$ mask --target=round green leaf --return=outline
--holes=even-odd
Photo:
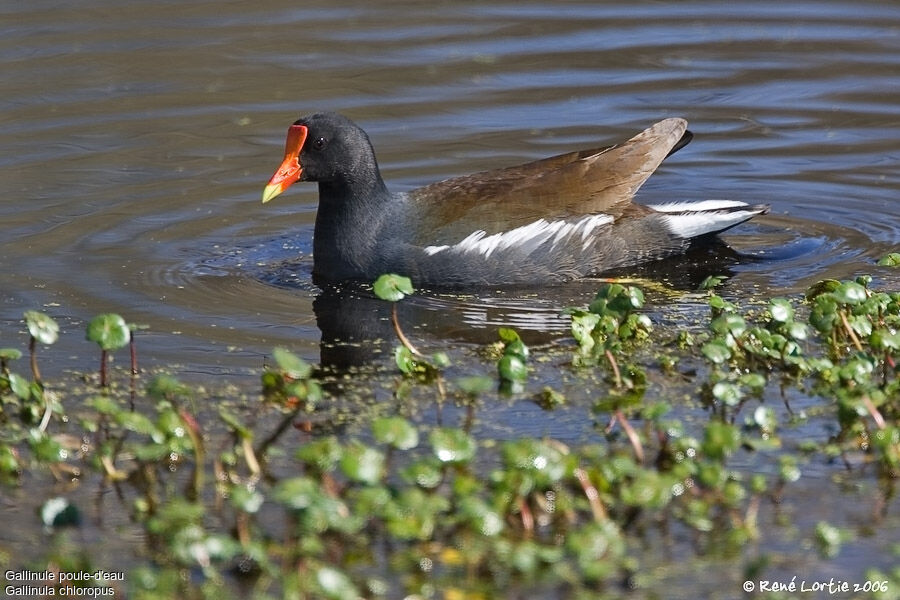
[[[753,413],[753,420],[759,428],[765,432],[769,433],[773,432],[777,424],[777,418],[774,411],[771,407],[763,406],[758,406]]]
[[[323,566],[316,572],[316,580],[325,597],[336,600],[355,600],[361,596],[356,588],[348,576],[342,572],[334,568],[327,566]]]
[[[388,444],[398,449],[403,450],[411,449],[418,444],[419,438],[417,429],[408,421],[401,417],[392,417],[388,418],[378,418],[373,423],[373,433],[377,442]]]
[[[29,381],[16,373],[10,373],[8,377],[8,381],[10,388],[15,395],[22,400],[27,400],[31,394],[31,386]]]
[[[704,439],[702,447],[705,455],[711,458],[723,458],[729,455],[739,447],[740,443],[740,432],[737,427],[727,423],[712,421],[706,427],[704,433]]]
[[[294,510],[303,510],[314,504],[316,500],[322,496],[323,492],[315,481],[307,477],[296,477],[283,480],[276,485],[272,493],[274,500]]]
[[[794,315],[794,309],[788,300],[779,298],[770,300],[769,311],[774,321],[782,323],[790,321]]]
[[[373,283],[373,290],[377,297],[385,301],[396,302],[403,299],[407,295],[411,295],[414,291],[411,280],[407,277],[394,274],[386,274],[381,276]]]
[[[499,376],[506,381],[515,382],[522,382],[527,380],[528,372],[527,366],[519,356],[515,355],[505,355],[497,362]]]
[[[10,348],[2,348],[0,351],[0,359],[5,361],[12,360],[16,360],[22,357],[22,353],[18,349]]]
[[[380,482],[384,468],[384,455],[377,450],[356,442],[347,446],[340,461],[340,468],[346,476],[361,483],[373,484]]]
[[[24,312],[26,324],[31,336],[41,343],[49,345],[57,341],[59,332],[59,326],[52,318],[43,313],[31,310]]]
[[[820,521],[816,526],[815,532],[816,536],[816,541],[820,554],[827,558],[834,558],[839,554],[843,536],[840,529],[824,521]]]
[[[335,436],[329,436],[320,439],[314,440],[301,446],[296,453],[297,458],[323,472],[331,471],[337,464],[343,455],[343,449]]]
[[[280,370],[286,375],[295,379],[305,379],[310,376],[312,369],[311,365],[286,349],[281,347],[276,347],[272,353],[273,358],[276,362]]]
[[[504,343],[508,344],[515,341],[520,341],[520,336],[514,329],[505,327],[500,327],[498,330],[498,334],[500,338]]]
[[[854,282],[846,281],[841,283],[839,287],[831,293],[841,303],[854,305],[859,304],[865,301],[867,297],[866,289],[861,284]]]
[[[95,342],[104,350],[108,351],[117,349],[125,346],[129,343],[130,337],[130,330],[127,324],[120,315],[112,313],[98,315],[89,322],[87,329],[86,339]]]
[[[740,401],[742,397],[742,392],[738,386],[729,382],[717,382],[712,389],[712,393],[714,397],[726,405],[731,406],[737,405]]]
[[[520,357],[523,361],[527,360],[529,353],[528,347],[519,339],[507,343],[504,349],[504,354],[509,355],[514,355]]]
[[[722,341],[718,340],[714,340],[703,345],[702,350],[703,354],[712,362],[716,364],[721,364],[728,360],[731,356],[731,352],[727,345]]]
[[[819,281],[808,288],[805,295],[808,300],[811,300],[819,296],[832,292],[840,287],[841,283],[839,281],[832,279],[826,279]]]
[[[431,362],[434,367],[440,369],[445,369],[451,365],[451,361],[448,354],[443,351],[438,351],[431,356]]]
[[[491,391],[495,386],[494,380],[486,376],[469,376],[457,378],[454,382],[461,391],[470,396],[476,396]]]
[[[725,313],[715,318],[710,324],[710,328],[715,332],[719,334],[724,334],[729,333],[736,338],[740,336],[746,329],[746,323],[743,317],[739,315],[731,313]]]
[[[410,350],[404,346],[397,346],[395,349],[395,362],[400,371],[405,374],[409,375],[417,371],[419,367],[419,364]]]
[[[895,252],[886,255],[877,261],[877,266],[883,266],[896,267],[900,266],[900,253]]]
[[[703,290],[710,290],[718,286],[727,279],[727,276],[721,275],[716,275],[712,276],[707,276],[701,283],[698,289]]]
[[[435,428],[431,433],[429,438],[435,455],[441,462],[450,463],[466,462],[472,459],[476,453],[477,445],[473,438],[464,431],[459,429],[443,428]]]
[[[231,488],[230,500],[233,506],[238,509],[246,513],[254,514],[258,512],[264,501],[264,496],[258,490],[250,488],[245,485],[236,485]]]

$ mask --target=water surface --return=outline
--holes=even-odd
[[[872,264],[900,243],[900,9],[891,1],[614,3],[466,1],[424,6],[414,2],[233,2],[87,1],[67,4],[40,0],[1,6],[0,60],[4,70],[0,93],[0,346],[22,345],[21,311],[37,307],[56,317],[65,329],[60,343],[47,350],[50,371],[93,368],[96,356],[81,338],[86,319],[109,310],[150,327],[139,339],[148,364],[182,365],[182,376],[217,374],[251,385],[272,346],[285,345],[307,358],[391,366],[384,355],[320,347],[321,337],[367,339],[384,336],[384,307],[359,294],[323,298],[310,279],[316,188],[300,184],[265,207],[259,203],[262,187],[280,161],[285,128],[300,115],[322,109],[343,111],[370,132],[387,182],[395,190],[624,138],[666,116],[688,118],[696,139],[662,166],[638,194],[645,203],[723,198],[772,204],[772,213],[727,234],[730,251],[719,249],[635,272],[684,293],[709,274],[731,275],[723,294],[795,295],[817,280],[873,273],[885,288],[900,285],[899,274]],[[463,353],[494,339],[497,325],[515,325],[531,344],[551,343],[566,332],[558,310],[590,299],[597,285],[583,281],[566,287],[510,293],[485,290],[460,297],[429,293],[406,304],[403,315],[422,344]],[[487,414],[516,432],[581,438],[583,429],[564,417],[552,426],[533,408],[503,403]],[[692,295],[660,295],[650,300],[692,313],[701,303]]]

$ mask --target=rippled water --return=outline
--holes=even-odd
[[[77,330],[85,318],[110,309],[151,326],[145,342],[159,359],[209,368],[238,366],[284,342],[315,359],[319,334],[311,303],[318,292],[308,279],[316,195],[314,186],[299,186],[264,208],[259,190],[280,160],[285,127],[300,114],[323,108],[343,111],[361,123],[373,138],[386,179],[394,190],[626,137],[662,116],[686,116],[697,138],[658,172],[639,194],[644,202],[725,197],[772,204],[773,214],[732,232],[728,241],[757,260],[729,261],[733,287],[796,292],[815,279],[875,270],[870,263],[900,241],[900,141],[900,10],[894,2],[842,2],[629,4],[464,2],[423,8],[413,3],[191,3],[153,2],[16,3],[2,7],[0,130],[0,318],[15,323],[25,308],[43,307]],[[509,321],[544,329],[559,306],[580,300],[587,291],[578,286],[542,292],[539,301],[443,302],[441,310],[460,312],[466,322]],[[427,333],[441,340],[446,332],[434,326]]]
[[[309,279],[316,188],[299,184],[267,206],[260,205],[261,189],[281,159],[285,129],[300,114],[323,109],[344,111],[370,132],[388,185],[399,190],[454,176],[625,138],[664,116],[686,116],[696,136],[692,144],[668,160],[638,195],[645,202],[725,198],[772,204],[772,213],[727,234],[731,250],[720,248],[634,272],[686,291],[708,274],[731,274],[723,293],[797,293],[817,279],[869,272],[896,288],[900,275],[872,264],[900,244],[900,9],[895,1],[614,3],[465,1],[450,4],[410,2],[192,2],[85,0],[74,4],[38,0],[0,5],[0,326],[0,346],[22,344],[14,335],[24,309],[41,308],[59,319],[68,333],[53,350],[56,368],[92,368],[96,357],[81,339],[85,319],[109,310],[150,326],[139,340],[151,362],[183,365],[184,373],[255,373],[272,346],[285,344],[310,359],[365,360],[318,344],[324,339],[377,337],[384,333],[384,306],[353,294],[323,297]],[[404,318],[427,343],[492,341],[498,323],[529,330],[539,343],[567,327],[558,310],[592,296],[596,284],[581,281],[561,288],[502,293],[486,290],[460,297],[429,293],[404,304]]]

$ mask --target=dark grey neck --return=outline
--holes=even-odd
[[[319,202],[314,235],[314,271],[317,276],[330,280],[368,277],[376,257],[375,250],[385,223],[391,217],[393,200],[376,169],[363,177],[346,177],[336,181],[319,183]]]

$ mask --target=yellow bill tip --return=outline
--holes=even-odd
[[[262,203],[264,204],[268,202],[277,196],[282,192],[281,185],[277,184],[271,184],[266,186],[263,192],[262,199]]]

